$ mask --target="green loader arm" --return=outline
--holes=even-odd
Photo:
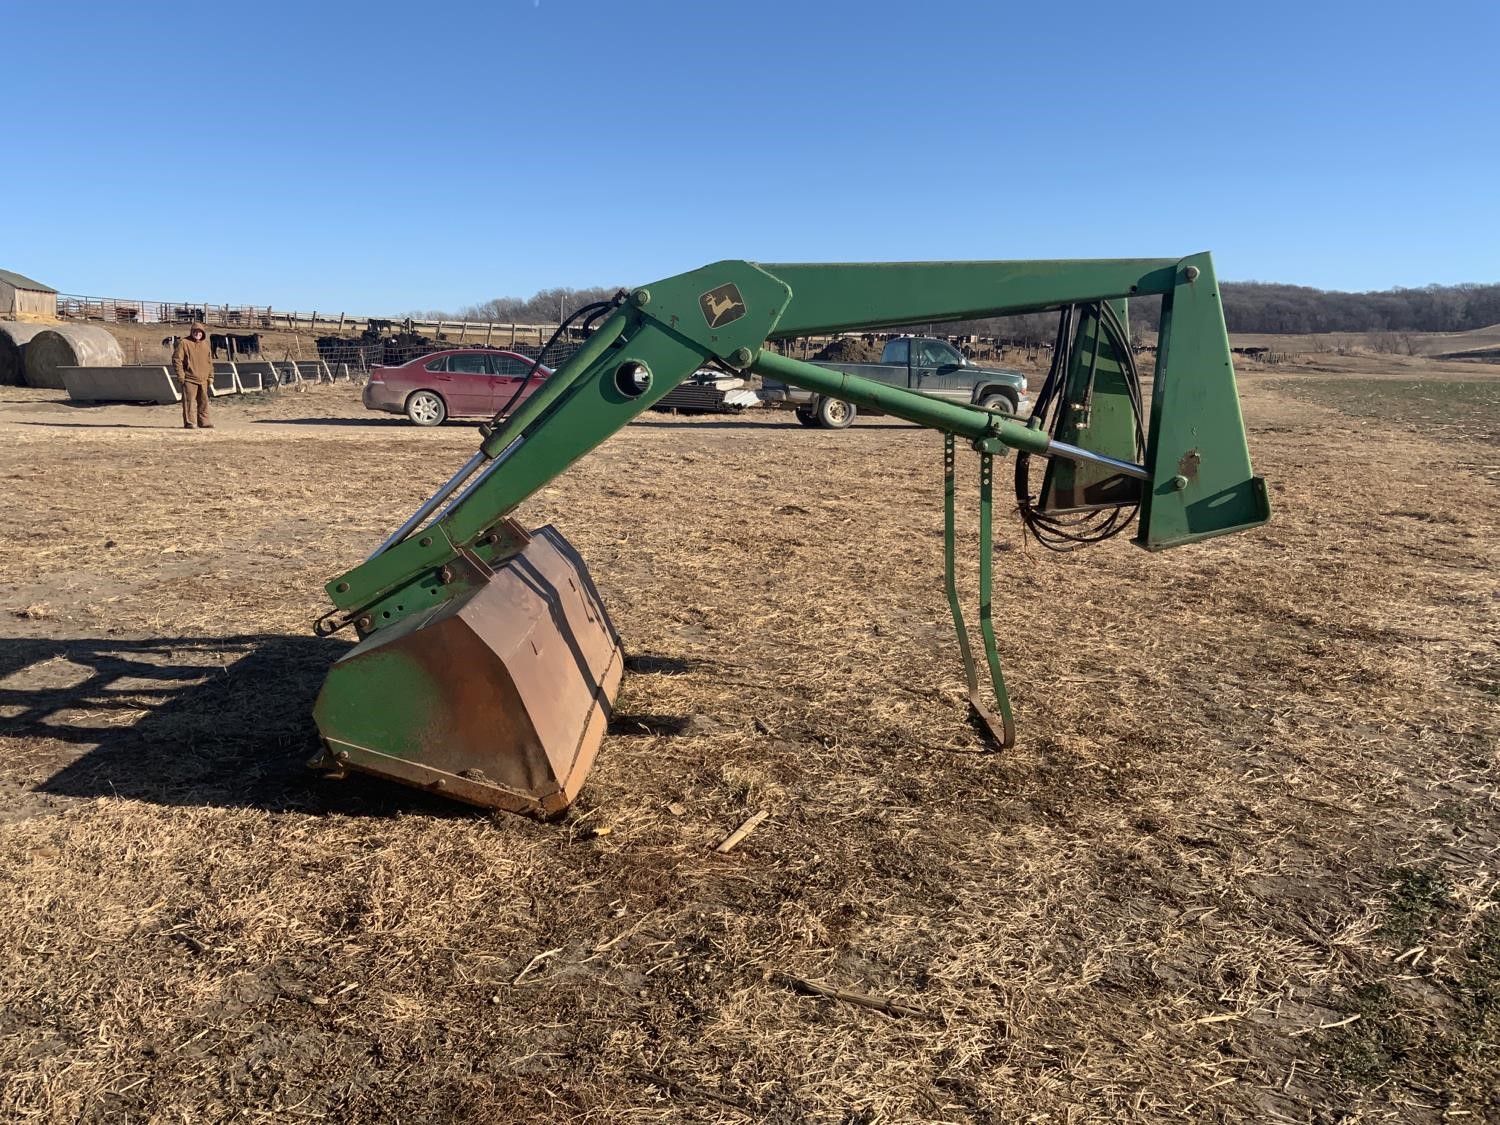
[[[407,585],[441,586],[441,570],[469,551],[493,566],[510,550],[502,523],[517,506],[711,360],[906,419],[994,449],[1004,446],[1046,455],[1072,456],[1027,426],[974,407],[949,403],[780,356],[763,345],[770,339],[902,323],[967,319],[1150,294],[1163,295],[1138,543],[1154,551],[1264,523],[1270,514],[1263,482],[1251,468],[1211,255],[1204,253],[1183,259],[839,265],[765,265],[729,260],[636,289],[623,306],[500,428],[488,436],[468,467],[478,478],[419,536],[414,527],[369,560],[328,583],[327,592],[340,614],[379,627],[398,619],[393,604],[430,605],[430,598],[400,598]]]
[[[327,583],[334,609],[318,624],[323,633],[354,623],[365,648],[384,635],[420,629],[446,606],[471,599],[527,547],[528,534],[508,518],[517,506],[707,363],[764,375],[948,434],[949,591],[975,706],[1003,746],[1012,740],[1009,707],[995,654],[988,594],[990,457],[1010,448],[1139,480],[1138,544],[1155,551],[1261,524],[1270,516],[1264,483],[1252,473],[1212,259],[1205,253],[1178,259],[869,264],[757,264],[731,259],[635,289],[575,354],[512,416],[486,436],[478,453],[368,560]],[[1120,443],[1089,442],[1086,424],[1072,445],[1013,419],[784,357],[765,343],[796,336],[920,322],[940,322],[1107,302],[1154,294],[1163,298],[1144,465],[1101,452]],[[952,448],[957,438],[981,455],[981,620],[999,717],[980,699],[952,578]],[[319,720],[329,747],[360,747],[359,739],[332,734],[321,710]],[[416,744],[396,755],[419,760],[430,748]],[[357,712],[361,689],[350,694],[346,713]]]

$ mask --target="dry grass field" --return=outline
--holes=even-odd
[[[365,554],[475,447],[473,426],[424,431],[361,410],[349,386],[218,403],[215,432],[182,432],[175,408],[68,406],[53,392],[0,389],[0,1118],[19,1121],[1154,1122],[1500,1121],[1500,762],[1500,383],[1482,365],[1402,364],[1377,370],[1334,355],[1325,370],[1248,367],[1241,382],[1253,453],[1276,507],[1270,527],[1153,557],[1122,541],[1062,558],[1027,545],[1016,520],[1001,523],[1001,636],[1022,739],[1014,752],[985,755],[969,722],[941,584],[941,439],[887,420],[835,432],[804,430],[786,417],[640,421],[525,505],[524,519],[557,523],[586,557],[632,657],[617,713],[582,801],[559,823],[485,815],[370,780],[327,781],[302,769],[315,744],[308,708],[341,641],[312,638],[324,580]],[[891,1012],[811,993],[801,981],[893,1002]],[[712,847],[760,809],[770,816],[727,856]]]

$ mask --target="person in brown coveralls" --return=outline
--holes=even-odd
[[[198,428],[214,428],[209,420],[209,400],[213,374],[213,361],[210,343],[203,324],[193,323],[187,337],[179,338],[175,347],[172,360],[173,370],[181,386],[184,428],[194,428],[195,416]]]

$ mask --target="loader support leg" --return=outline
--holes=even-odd
[[[979,567],[980,626],[992,683],[1002,725],[998,738],[1002,749],[1011,747],[1016,739],[1011,708],[998,655],[992,616],[992,500],[993,454],[983,452],[980,456]],[[993,719],[986,719],[993,733]]]
[[[955,516],[955,438],[945,433],[944,459],[945,481],[945,588],[963,664],[971,707],[1000,750],[1013,746],[1015,736],[1011,710],[996,647],[992,618],[991,599],[992,578],[991,571],[992,550],[991,541],[992,457],[988,454],[981,455],[980,538],[980,618],[986,658],[999,714],[989,706],[981,692],[971,644],[958,596],[955,565],[956,547]]]

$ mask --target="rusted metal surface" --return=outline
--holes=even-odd
[[[482,570],[474,590],[369,636],[334,666],[314,713],[328,749],[325,764],[364,771],[481,806],[548,816],[565,808],[578,795],[606,731],[624,665],[619,640],[580,557],[554,527],[537,530],[525,548],[492,571],[474,558],[464,562]]]
[[[1178,475],[1191,482],[1197,478],[1201,459],[1201,454],[1198,448],[1188,450],[1178,461]]]

